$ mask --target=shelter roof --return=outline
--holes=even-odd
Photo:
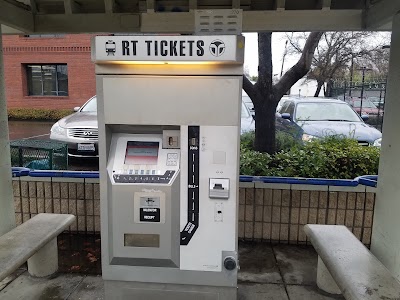
[[[243,9],[242,27],[244,32],[271,31],[309,31],[313,30],[332,31],[378,30],[390,30],[393,15],[400,11],[400,0],[395,0],[0,0],[0,22],[3,26],[4,33],[78,33],[91,32],[95,33],[104,32],[133,33],[193,33],[195,28],[195,10]]]

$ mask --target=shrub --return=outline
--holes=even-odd
[[[253,150],[253,145],[255,137],[255,132],[253,131],[249,131],[251,132],[247,132],[241,135],[240,140],[240,145],[241,151],[248,150]]]
[[[292,134],[280,131],[279,130],[276,134],[276,146],[277,152],[281,151],[285,151],[301,145],[301,142],[299,138],[296,139]],[[250,131],[252,132],[248,132],[241,135],[241,149],[244,150],[254,150],[253,146],[255,135],[255,131]]]
[[[283,151],[287,151],[302,145],[302,142],[300,138],[297,138],[291,134],[285,132],[280,131],[276,132],[276,151],[278,152]]]
[[[35,120],[42,121],[46,120],[51,121],[55,121],[60,119],[74,112],[69,109],[48,109],[26,108],[9,108],[8,111],[8,118],[11,120]]]
[[[371,174],[377,174],[378,170],[380,150],[375,147],[371,147],[359,146],[356,140],[334,137],[327,137],[323,139],[318,139],[308,142],[301,146],[297,145],[291,149],[278,152],[270,157],[270,155],[248,150],[241,153],[241,161],[240,168],[241,174],[260,176],[305,177],[314,178],[351,179],[362,175]]]
[[[262,153],[255,151],[247,149],[242,149],[240,157],[240,174],[253,175],[259,176],[264,175],[268,175],[268,168],[266,168],[271,162],[271,156],[266,153]]]

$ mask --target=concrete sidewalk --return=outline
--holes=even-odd
[[[240,264],[238,300],[318,300],[345,299],[341,296],[331,296],[319,291],[315,284],[317,260],[317,255],[312,247],[284,245],[248,244],[240,243]],[[43,279],[33,278],[24,270],[20,270],[0,283],[0,300],[11,300],[43,300],[52,299],[87,300],[104,299],[103,283],[101,276],[87,276],[80,274],[58,274],[50,279]]]

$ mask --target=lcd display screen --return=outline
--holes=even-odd
[[[159,142],[148,142],[132,141],[128,141],[127,144],[126,151],[125,160],[124,164],[129,165],[157,165],[158,158]]]

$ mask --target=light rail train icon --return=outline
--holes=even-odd
[[[111,55],[114,56],[116,51],[116,45],[114,41],[110,40],[109,40],[107,41],[106,41],[105,45],[105,49],[108,57],[109,56]]]

